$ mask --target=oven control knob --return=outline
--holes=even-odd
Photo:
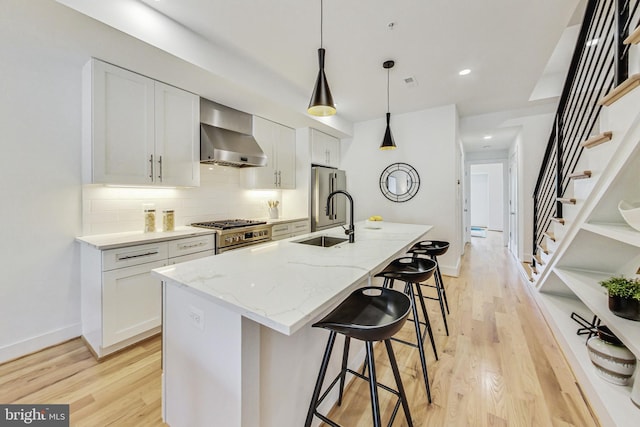
[[[240,241],[240,237],[236,235],[234,238],[235,243],[236,242],[239,242]]]
[[[225,239],[225,243],[230,243],[234,240],[233,239],[232,237],[228,237],[226,238]]]

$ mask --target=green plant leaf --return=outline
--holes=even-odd
[[[629,279],[622,276],[614,276],[606,280],[599,282],[599,284],[607,289],[610,296],[615,296],[623,298],[631,298],[640,301],[640,279]]]

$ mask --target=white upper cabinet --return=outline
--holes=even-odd
[[[248,188],[257,189],[294,189],[296,169],[295,130],[259,117],[253,117],[253,135],[256,140],[268,158],[266,167],[245,168],[245,183]]]
[[[130,185],[199,186],[199,98],[194,94],[169,86],[146,77],[97,60],[93,59],[85,66],[84,75],[85,85],[83,105],[84,114],[83,135],[85,150],[83,157],[85,182]]]
[[[199,186],[199,97],[193,94],[159,82],[155,82],[155,154],[156,158],[155,183],[174,186]]]
[[[339,168],[340,158],[340,140],[315,129],[311,129],[311,163],[314,164]]]

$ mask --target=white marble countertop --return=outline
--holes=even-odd
[[[208,234],[216,234],[215,230],[186,226],[181,226],[170,232],[164,232],[158,231],[149,233],[145,233],[141,231],[105,234],[76,237],[76,241],[90,245],[100,250],[104,250],[149,243],[172,240]]]
[[[383,223],[380,229],[367,228],[363,221],[356,224],[355,243],[344,242],[330,248],[326,248],[296,243],[311,236],[324,235],[346,237],[341,227],[240,249],[209,257],[152,270],[153,274],[165,281],[190,288],[204,297],[265,326],[287,335],[291,335],[348,295],[351,287],[379,271],[393,259],[403,254],[408,247],[422,238],[433,226],[426,225]]]
[[[266,221],[268,225],[269,224],[274,224],[272,225],[278,224],[294,222],[301,221],[308,221],[310,217],[297,217],[287,218],[281,217],[277,219],[265,218],[257,218],[257,220],[259,220]]]

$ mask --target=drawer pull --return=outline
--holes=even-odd
[[[207,244],[204,242],[200,242],[198,243],[187,245],[180,245],[180,249],[188,249],[203,246]]]
[[[156,255],[160,252],[157,251],[151,251],[153,252],[149,252],[133,255],[118,256],[117,259],[118,261],[122,261],[130,259],[138,258],[147,256]]]
[[[305,224],[303,225],[295,225],[295,228],[305,228],[308,226]]]

